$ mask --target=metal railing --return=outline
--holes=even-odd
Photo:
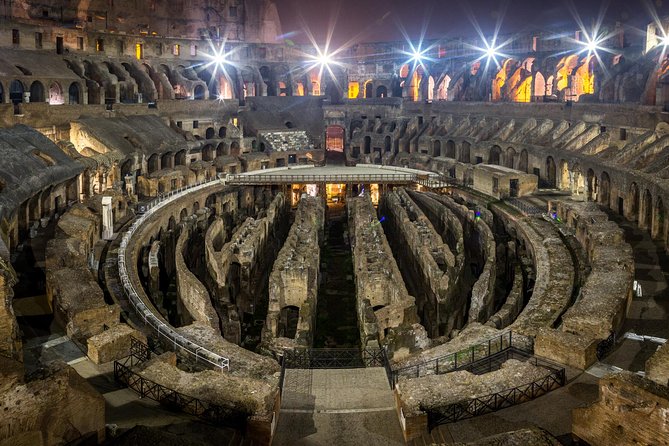
[[[516,198],[505,199],[505,203],[513,207],[518,210],[527,215],[540,215],[544,213],[545,209],[540,208],[533,204],[520,200]]]
[[[357,348],[345,349],[296,348],[284,350],[283,361],[283,367],[290,369],[332,369],[353,368],[376,367],[385,367],[387,363],[387,358],[383,349],[379,348],[367,348],[361,349]]]
[[[439,425],[453,422],[489,413],[518,404],[532,400],[562,386],[566,383],[566,374],[564,368],[557,367],[553,364],[536,358],[532,358],[528,361],[535,365],[547,369],[547,374],[537,380],[491,394],[479,397],[464,400],[443,406],[426,410],[428,417],[428,427],[430,431]]]
[[[141,364],[150,358],[149,347],[133,338],[131,342],[131,354],[122,360],[114,362],[114,378],[116,382],[133,390],[143,398],[149,398],[173,410],[177,410],[197,417],[214,424],[240,428],[244,426],[248,418],[249,414],[237,408],[221,406],[184,394],[145,378],[131,369],[136,366]]]
[[[462,350],[433,359],[416,364],[403,367],[392,370],[392,384],[394,388],[400,377],[415,378],[430,375],[437,375],[465,369],[471,365],[512,348],[529,354],[533,354],[533,343],[532,338],[519,335],[514,335],[512,331],[508,331]]]
[[[260,174],[230,174],[226,176],[226,183],[236,185],[255,185],[278,184],[313,183],[336,183],[340,184],[371,183],[394,183],[398,184],[405,183],[416,183],[419,177],[414,173],[398,174],[323,174],[319,175],[307,174]]]
[[[126,262],[127,250],[131,240],[135,233],[154,213],[168,204],[190,193],[204,189],[213,185],[222,183],[222,179],[214,179],[166,193],[146,205],[143,214],[133,222],[128,231],[123,234],[118,254],[118,268],[123,290],[137,313],[145,323],[154,329],[160,337],[164,338],[168,344],[173,346],[175,351],[180,350],[191,356],[197,361],[202,361],[221,370],[230,370],[230,359],[213,352],[180,334],[170,326],[157,317],[137,291],[129,277]]]

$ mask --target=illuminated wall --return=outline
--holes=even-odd
[[[348,83],[348,98],[351,99],[357,99],[360,92],[360,86],[359,82],[355,81],[352,81]]]

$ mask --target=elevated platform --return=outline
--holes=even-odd
[[[363,165],[354,167],[338,166],[326,166],[320,167],[306,166],[278,168],[239,174],[230,174],[225,177],[226,184],[236,185],[300,184],[314,184],[318,183],[335,184],[408,184],[431,180],[438,181],[440,175],[413,169],[388,166]]]

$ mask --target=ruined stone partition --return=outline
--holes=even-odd
[[[357,308],[361,343],[362,347],[387,346],[392,359],[396,360],[420,349],[426,348],[431,344],[424,327],[418,321],[414,296],[409,295],[394,257],[369,196],[350,198],[347,204],[349,233],[354,265]]]
[[[224,337],[238,345],[241,341],[241,328],[240,321],[242,313],[254,314],[266,303],[262,301],[271,269],[287,231],[288,207],[284,195],[280,192],[274,198],[267,209],[256,219],[249,217],[238,227],[233,232],[227,228],[224,219],[216,219],[205,233],[205,255],[208,273],[215,291],[214,304],[221,318]]]
[[[442,205],[456,216],[462,225],[466,254],[465,260],[470,263],[476,265],[479,273],[471,287],[471,297],[469,303],[467,323],[479,322],[484,323],[491,317],[495,310],[494,305],[496,273],[496,242],[490,226],[486,222],[486,218],[476,218],[475,212],[464,205],[459,204],[450,197],[429,192],[425,195]],[[464,268],[471,268],[471,265],[465,265]]]
[[[403,188],[383,194],[380,213],[385,217],[385,228],[391,248],[395,254],[395,258],[409,289],[416,298],[417,313],[430,338],[449,336],[452,330],[461,328],[466,318],[467,302],[467,295],[460,292],[458,270],[454,254],[435,230],[432,224]]]
[[[574,435],[592,445],[637,444],[656,445],[669,444],[669,431],[666,427],[666,415],[669,410],[669,393],[666,385],[661,385],[630,372],[625,371],[603,377],[599,382],[599,399],[588,407],[572,409],[572,431]]]
[[[405,439],[408,441],[418,437],[427,429],[427,414],[432,411],[437,412],[452,404],[466,404],[471,399],[484,397],[510,389],[537,381],[549,375],[552,371],[544,367],[527,362],[510,359],[502,364],[498,370],[479,375],[462,370],[440,375],[432,375],[409,379],[405,378],[401,379],[395,387],[398,415],[404,428]],[[412,427],[411,431],[407,431],[406,426]]]
[[[213,306],[209,292],[205,286],[187,266],[184,257],[185,251],[190,249],[189,242],[191,235],[190,229],[183,229],[177,241],[175,252],[175,264],[176,284],[178,300],[177,305],[178,311],[181,317],[181,325],[188,325],[192,323],[197,323],[204,324],[216,330],[220,333],[220,321],[217,313]]]
[[[308,347],[312,345],[317,303],[317,295],[320,277],[320,250],[324,235],[325,207],[322,199],[313,197],[303,197],[298,206],[293,224],[286,240],[278,255],[269,278],[269,299],[268,312],[262,339],[263,349],[276,353],[286,348],[297,347]]]

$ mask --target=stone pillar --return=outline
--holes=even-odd
[[[106,240],[111,240],[113,236],[114,231],[113,224],[112,197],[106,196],[102,198],[102,227],[103,225],[102,234],[102,238]]]

